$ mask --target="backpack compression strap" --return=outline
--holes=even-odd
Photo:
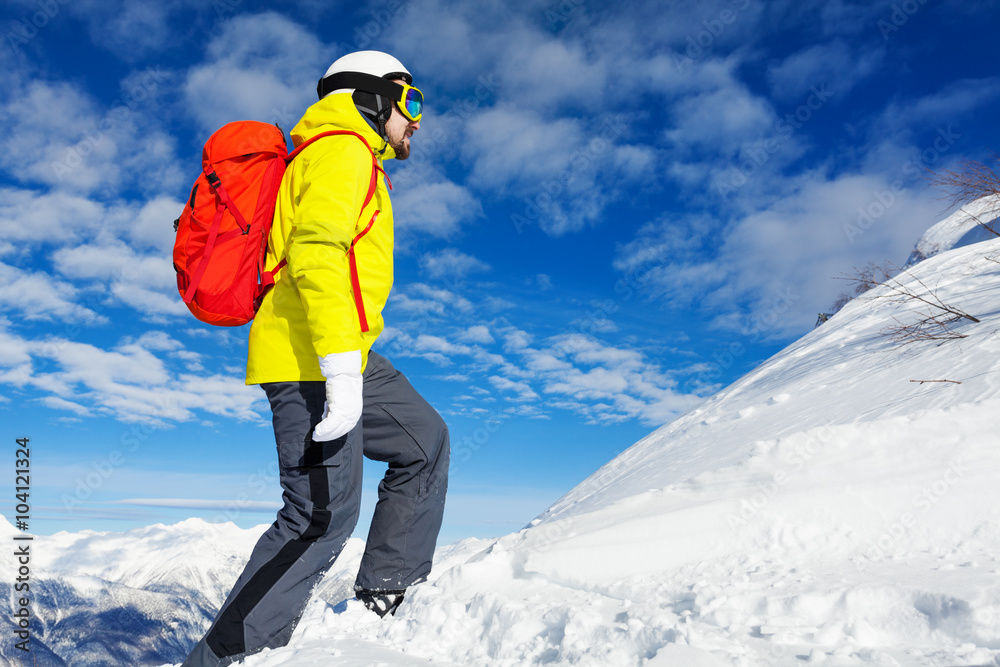
[[[213,251],[216,246],[242,234],[248,233],[250,226],[229,194],[211,164],[203,168],[203,173],[213,191],[219,196],[220,200],[210,229],[208,238],[202,253],[202,258],[183,296],[183,301],[189,305],[192,301],[208,266]],[[237,223],[238,229],[227,232],[220,236],[219,231],[224,213],[227,207]],[[191,206],[194,200],[194,191],[192,191]],[[192,259],[197,256],[193,254]]]

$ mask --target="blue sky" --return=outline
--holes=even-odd
[[[989,2],[712,1],[608,3],[586,0],[457,3],[444,0],[258,3],[247,0],[5,1],[1,23],[0,274],[6,286],[0,304],[0,410],[9,447],[12,497],[15,437],[31,437],[32,531],[117,530],[197,516],[249,526],[270,522],[279,496],[267,405],[259,388],[242,386],[247,329],[216,329],[193,320],[177,296],[171,264],[172,226],[199,168],[201,146],[212,131],[228,121],[251,118],[291,127],[314,98],[316,81],[335,58],[362,47],[390,51],[408,66],[428,102],[409,162],[389,164],[397,227],[397,278],[378,350],[391,359],[444,415],[452,431],[454,463],[443,541],[515,531],[617,453],[806,333],[846,287],[837,277],[871,261],[904,261],[921,232],[947,212],[938,192],[928,188],[925,171],[988,157],[999,144],[994,114],[1000,87],[991,46],[1000,23],[1000,8]],[[371,464],[365,472],[369,507],[380,472]]]

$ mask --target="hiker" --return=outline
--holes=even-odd
[[[309,146],[288,167],[281,182],[268,247],[267,268],[279,267],[274,288],[264,297],[250,330],[246,383],[262,385],[272,409],[284,505],[256,545],[245,568],[205,637],[194,648],[182,667],[229,665],[254,652],[287,644],[313,590],[351,536],[359,516],[363,457],[388,464],[354,589],[358,600],[381,617],[395,613],[408,588],[428,577],[444,508],[449,460],[449,435],[444,421],[387,359],[371,350],[383,327],[382,312],[393,282],[393,216],[382,160],[408,158],[411,135],[420,128],[423,95],[412,84],[411,75],[395,57],[377,51],[360,51],[336,60],[318,84],[319,101],[310,107],[290,133],[296,146],[322,131],[345,130],[357,133],[323,137]]]

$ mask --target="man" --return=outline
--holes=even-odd
[[[393,216],[381,161],[409,157],[411,135],[420,128],[422,97],[402,63],[384,52],[362,51],[337,59],[318,84],[320,101],[309,108],[291,133],[295,146],[318,134],[333,131],[349,133],[323,137],[305,148],[286,170],[277,201],[266,266],[287,262],[278,272],[275,286],[264,299],[250,330],[247,384],[262,384],[272,409],[284,504],[275,521],[258,541],[244,570],[208,632],[184,662],[183,667],[229,665],[258,650],[286,645],[312,591],[343,547],[357,523],[362,476],[362,456],[388,464],[354,590],[359,600],[382,617],[395,612],[407,588],[427,577],[443,513],[449,457],[448,429],[439,415],[385,359],[370,349],[383,328],[382,314],[393,281]]]

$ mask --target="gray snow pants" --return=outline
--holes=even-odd
[[[249,561],[205,637],[195,647],[181,667],[214,667],[231,664],[253,652],[286,645],[313,589],[341,551],[358,521],[362,475],[362,456],[389,464],[377,490],[379,497],[354,590],[402,590],[427,578],[443,514],[449,463],[448,429],[439,415],[386,359],[371,352],[363,378],[364,404],[361,421],[349,434],[330,442],[313,442],[311,431],[322,418],[325,399],[325,382],[288,382],[263,385],[272,409],[284,504],[273,523],[257,542]]]

